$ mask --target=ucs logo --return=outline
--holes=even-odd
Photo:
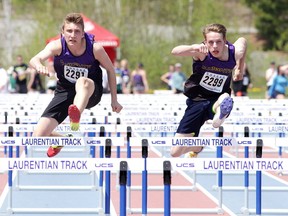
[[[247,140],[249,141],[243,140],[242,141],[238,141],[237,144],[242,145],[252,145],[252,141]]]
[[[191,168],[195,167],[194,163],[176,163],[176,167],[184,167]]]
[[[157,141],[151,141],[152,144],[157,145],[164,145],[167,143],[165,141],[157,140],[159,141],[155,140]]]
[[[15,140],[1,140],[1,144],[4,145],[12,145],[16,143]]]
[[[87,144],[90,145],[97,145],[101,144],[101,141],[99,140],[87,140]]]
[[[113,163],[95,163],[95,167],[100,168],[98,167],[103,168],[112,168],[113,167]]]

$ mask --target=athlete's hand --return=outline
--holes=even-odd
[[[208,47],[203,43],[202,43],[198,45],[198,52],[202,53],[206,55],[208,54]]]
[[[42,65],[40,66],[38,66],[35,68],[37,72],[38,73],[49,77],[50,75],[50,74],[47,67]]]
[[[233,81],[236,81],[243,80],[243,74],[238,67],[237,69],[235,69],[233,77]]]
[[[112,101],[111,108],[112,106],[112,111],[118,113],[122,110],[123,106],[122,108],[122,104],[121,106],[117,101],[113,102]]]

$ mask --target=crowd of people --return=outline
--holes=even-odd
[[[284,65],[280,63],[277,67],[275,62],[271,62],[270,67],[267,69],[266,74],[267,87],[266,96],[267,99],[285,99],[286,93],[286,89],[288,86],[288,64]]]
[[[33,92],[46,93],[53,93],[56,88],[57,82],[57,76],[54,69],[53,61],[48,60],[45,64],[50,72],[49,76],[44,76],[36,72],[36,70],[23,61],[23,57],[19,54],[17,57],[17,62],[7,70],[0,66],[0,93],[15,93],[24,94]],[[114,65],[117,87],[117,93],[120,94],[132,94],[130,93],[138,94],[149,93],[149,87],[146,72],[144,68],[144,64],[140,62],[137,65],[134,70],[130,70],[127,58],[120,60],[115,60]],[[102,79],[103,93],[109,93],[110,89],[108,83],[108,78],[106,69],[100,65],[102,72]]]
[[[147,77],[147,73],[142,62],[138,63],[134,70],[130,70],[129,63],[127,59],[123,59],[121,60],[115,60],[114,65],[115,72],[116,76],[117,92],[119,94],[131,94],[129,93],[137,94],[141,94],[148,93],[149,91],[149,87]]]
[[[40,74],[36,72],[36,70],[31,67],[26,63],[24,61],[22,55],[18,55],[16,58],[16,62],[13,66],[9,67],[6,71],[3,67],[0,66],[0,93],[14,93],[23,94],[35,92],[45,93],[47,88],[45,86],[45,77],[41,76]]]
[[[37,92],[42,93],[53,93],[56,88],[57,78],[54,70],[53,61],[47,61],[46,63],[51,75],[46,77],[38,73],[24,61],[22,55],[17,55],[15,64],[7,69],[7,70],[0,65],[0,93],[18,93],[20,94]],[[118,94],[141,94],[149,92],[149,88],[146,71],[143,63],[139,62],[135,69],[131,70],[127,59],[123,59],[121,60],[115,60],[114,65]],[[267,88],[265,95],[265,99],[283,99],[286,95],[286,88],[288,85],[288,65],[277,65],[273,60],[269,67],[265,72],[265,76]],[[167,72],[161,75],[160,80],[166,85],[166,89],[172,91],[176,94],[183,93],[185,82],[187,78],[184,71],[183,73],[181,63],[177,63],[175,64],[169,64]],[[248,92],[253,86],[250,72],[246,63],[242,80],[232,81],[231,89],[234,96],[248,96]],[[102,76],[103,93],[108,93],[110,92],[106,70],[105,68],[101,67],[103,73]]]
[[[171,90],[176,94],[183,93],[184,89],[184,84],[187,78],[185,74],[182,70],[182,65],[183,64],[179,63],[174,64],[176,65],[170,64],[167,72],[163,74],[160,78],[167,86],[168,91],[169,90]]]
[[[7,70],[0,65],[0,93],[21,93],[19,94],[36,92],[43,93],[53,93],[56,88],[57,78],[54,70],[53,61],[47,61],[46,63],[51,73],[48,78],[38,73],[24,61],[22,55],[17,55],[15,64],[7,69]],[[135,68],[136,69],[131,70],[127,59],[123,59],[121,60],[115,60],[114,65],[118,94],[141,94],[149,92],[149,87],[146,70],[144,68],[144,63],[139,62]],[[265,94],[265,98],[270,99],[276,98],[281,99],[285,98],[286,94],[288,72],[287,65],[277,65],[273,60],[269,67],[265,72],[265,76],[267,88]],[[187,78],[184,71],[183,73],[181,63],[174,64],[169,64],[167,72],[161,75],[160,80],[166,85],[166,89],[172,91],[176,94],[183,93],[184,89],[184,85]],[[242,81],[232,81],[231,89],[234,96],[248,96],[248,92],[253,86],[250,72],[246,63]],[[108,93],[110,92],[107,75],[105,68],[101,67],[103,73],[102,76],[103,93]]]

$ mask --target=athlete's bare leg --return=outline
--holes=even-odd
[[[81,114],[83,112],[87,105],[89,101],[89,99],[93,93],[95,88],[94,83],[94,81],[88,78],[80,77],[77,81],[75,86],[76,94],[74,98],[73,104],[70,105],[68,109],[68,113],[70,120],[70,126],[71,130],[75,131],[79,130],[79,129]]]
[[[202,151],[203,147],[201,146],[186,147],[184,146],[173,146],[171,149],[170,153],[172,157],[180,157],[180,156],[189,152],[193,152],[197,153],[201,151]],[[176,132],[175,137],[193,137],[193,134],[183,134],[177,133]]]
[[[47,136],[53,136],[58,134],[58,137],[60,134],[56,132],[54,132],[54,129],[58,126],[58,122],[53,118],[43,117],[41,117],[37,124],[35,129],[34,130],[33,135],[34,137]]]
[[[89,99],[93,93],[95,88],[93,80],[86,78],[82,77],[78,79],[75,86],[76,92],[76,93],[73,104],[76,105],[80,112],[81,113],[83,112],[88,103]]]

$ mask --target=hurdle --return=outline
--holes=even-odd
[[[102,208],[98,209],[100,208],[37,208],[33,209],[29,208],[13,208],[13,206],[9,206],[11,207],[6,209],[9,214],[19,213],[28,214],[28,213],[32,214],[39,213],[43,213],[49,214],[47,213],[54,214],[93,214],[98,213],[96,214],[104,215],[103,213],[103,209]],[[110,213],[109,212],[105,212],[105,216],[106,215]],[[130,168],[133,169],[133,166],[130,165]],[[144,166],[140,164],[140,168]],[[105,170],[109,170],[108,168]],[[11,198],[11,202],[12,204],[12,200]],[[138,164],[139,166],[139,163],[135,163]],[[128,162],[131,163],[133,162]],[[138,165],[134,166],[135,167]]]
[[[166,215],[166,214],[163,209],[159,209],[153,208],[147,209],[147,204],[144,202],[147,202],[147,190],[149,190],[149,188],[147,188],[147,170],[142,171],[142,209],[133,208],[129,208],[129,200],[128,202],[128,206],[127,211],[132,214],[137,214],[141,213],[145,215],[148,213],[160,214],[164,213]],[[211,213],[215,213],[219,214],[223,213],[222,202],[222,192],[223,191],[219,190],[219,195],[218,200],[219,198],[218,207],[216,208],[198,208],[188,209],[190,208],[180,209],[171,209],[172,214],[179,214],[183,213],[186,214]],[[142,156],[144,159],[146,164],[148,154],[147,151],[148,153],[147,147],[148,149],[147,141],[148,137],[147,139],[146,137],[142,139]],[[220,171],[218,180],[219,182],[219,189],[222,185],[222,180],[221,175],[222,173]],[[221,135],[221,127],[220,130],[219,137],[223,136],[223,132]],[[164,185],[164,189],[166,192],[166,182]],[[134,142],[137,142],[137,139],[133,139]],[[171,188],[169,185],[169,190],[171,190]],[[219,149],[220,152],[223,149]],[[130,189],[128,193],[132,191]],[[159,143],[163,143],[161,142],[159,141]],[[163,186],[162,189],[163,191]],[[187,186],[186,189],[187,191]]]
[[[134,127],[132,131],[134,131]],[[111,116],[111,117],[114,117],[114,116]],[[264,189],[263,187],[262,189]],[[230,125],[228,126],[229,127]],[[232,117],[232,116],[231,117]],[[132,126],[133,127],[133,126]],[[245,148],[245,147],[244,148]],[[245,149],[244,150],[245,150]]]
[[[256,213],[257,216],[261,216],[263,212],[264,213],[280,215],[287,215],[288,213],[288,208],[286,209],[263,209],[262,206],[262,172],[260,171],[256,171],[256,209],[249,209],[248,212],[243,212],[247,214],[248,213]],[[262,158],[262,152],[263,144],[262,140],[258,140],[260,141],[257,143],[256,157],[258,158]]]
[[[193,214],[190,212],[194,211],[197,214],[205,213],[202,210],[198,209],[198,211],[195,209],[191,210],[185,209],[171,209],[170,200],[170,195],[171,189],[170,191],[171,177],[171,168],[170,161],[164,159],[163,165],[164,193],[164,209],[148,209],[148,213],[156,213],[154,214],[160,213],[158,214],[164,213],[164,215],[170,215],[171,213],[178,214],[176,213]],[[123,206],[121,206],[126,204],[126,191],[127,175],[128,169],[126,164],[122,160],[122,164],[120,166],[120,175],[119,179],[120,189],[120,203],[121,203],[120,207],[120,211],[121,215],[126,215],[127,207]],[[258,203],[257,205],[257,209],[262,208],[259,204],[259,193],[256,198]],[[142,208],[142,214],[144,215],[147,213],[144,207],[144,211]],[[259,152],[257,149],[257,158],[259,158]],[[258,141],[258,145],[257,148],[261,147]],[[286,163],[286,170],[287,168],[287,161]],[[154,161],[153,164],[157,164]],[[256,181],[259,183],[259,180]],[[259,187],[258,185],[258,189],[259,191]],[[195,163],[197,160],[196,158]],[[241,160],[244,161],[246,160]]]
[[[247,187],[249,186],[249,182],[247,182],[247,176],[248,172],[246,172],[245,181],[245,183]],[[281,140],[281,138],[275,138],[274,144],[276,142],[280,142]],[[256,138],[256,139],[255,138],[253,139],[251,138],[250,140],[258,140],[256,141],[259,142],[257,141],[262,140],[257,137]],[[247,134],[248,132],[247,127],[245,127],[246,131],[245,129],[246,136],[247,138]],[[256,155],[258,155],[258,145],[256,148]],[[249,146],[249,142],[246,141],[246,143],[248,143],[247,147]],[[244,145],[245,142],[244,143],[242,141],[239,143],[243,143],[243,145]],[[282,141],[284,141],[286,140],[282,138]],[[159,139],[159,144],[160,142],[161,144],[160,140],[161,140],[163,139]],[[249,201],[247,200],[244,202],[246,203]],[[244,141],[245,141],[245,139],[243,139]],[[240,137],[239,139],[241,139]],[[247,150],[246,151],[247,153]],[[247,195],[247,192],[246,193]]]
[[[72,213],[72,212],[77,213],[99,213],[103,212],[103,211],[102,207],[97,208],[85,209],[64,209],[45,209],[47,208],[32,209],[34,210],[28,209],[12,208],[12,176],[11,172],[13,172],[9,170],[9,183],[10,188],[9,193],[9,197],[8,212],[17,213],[38,213],[49,212],[54,214],[57,213],[64,213],[64,212],[73,214]],[[90,189],[86,186],[87,187],[71,186],[66,187],[61,186],[57,187],[42,187],[44,186],[36,187],[31,187],[27,186],[25,187],[19,187],[19,189],[24,190],[22,189],[31,190],[50,190],[54,189],[69,190],[67,189],[74,190],[81,190]],[[108,175],[106,175],[106,179],[107,181],[105,185],[105,213],[109,213],[110,211],[110,201],[109,203],[110,197],[109,191],[110,187],[110,183],[108,180]],[[111,155],[111,139],[106,139],[105,147],[105,156],[109,155],[109,151]],[[8,125],[9,129],[9,135],[13,137],[13,127]],[[103,189],[101,189],[101,185],[103,187],[103,183],[101,184],[101,176],[100,179],[100,195],[104,194],[103,193]],[[12,146],[9,146],[10,152],[9,150],[9,155],[10,159],[13,155],[11,150]],[[98,206],[103,206],[103,201],[102,203],[103,196],[100,196],[100,205]],[[101,131],[100,132],[100,137],[102,132],[103,135],[104,130],[104,126],[100,127]],[[118,136],[118,141],[123,138],[119,137]]]

